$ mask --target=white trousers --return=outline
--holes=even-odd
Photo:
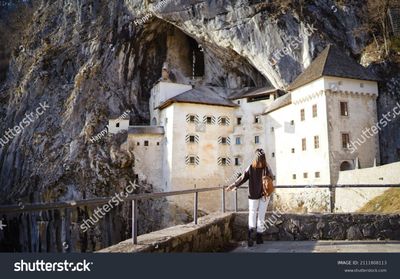
[[[266,211],[270,198],[271,197],[263,197],[259,199],[249,199],[249,218],[248,216],[249,229],[256,228],[258,233],[261,233],[265,231],[265,215]]]

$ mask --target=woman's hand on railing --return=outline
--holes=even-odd
[[[232,191],[232,192],[237,190],[237,186],[236,188],[234,184],[230,184],[232,185],[227,186],[226,191]]]

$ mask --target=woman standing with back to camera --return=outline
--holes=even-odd
[[[246,169],[235,182],[228,186],[227,191],[234,191],[249,179],[249,198],[248,239],[248,245],[249,247],[253,246],[254,238],[257,244],[263,243],[262,235],[265,230],[265,214],[270,198],[270,197],[265,194],[263,190],[263,176],[267,176],[273,179],[273,175],[266,161],[265,152],[261,149],[257,149],[255,157],[251,165],[246,168]]]

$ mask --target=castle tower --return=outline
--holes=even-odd
[[[149,102],[150,109],[150,113],[151,125],[163,125],[159,118],[159,108],[163,103],[172,98],[182,93],[192,89],[192,86],[190,85],[175,83],[170,80],[170,71],[168,63],[164,62],[162,68],[161,79],[155,84],[151,90],[151,94]]]

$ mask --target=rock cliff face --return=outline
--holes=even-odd
[[[26,29],[10,59],[6,80],[0,84],[0,136],[24,120],[27,113],[33,112],[45,102],[48,106],[45,112],[0,147],[0,200],[2,204],[46,202],[108,196],[123,189],[135,177],[134,158],[122,149],[123,135],[105,137],[100,141],[92,143],[89,139],[104,129],[109,116],[119,115],[130,109],[132,123],[148,123],[148,101],[150,89],[160,76],[163,61],[169,62],[177,81],[184,82],[191,76],[192,63],[191,52],[202,49],[204,78],[199,83],[235,88],[246,86],[273,86],[283,88],[295,78],[328,43],[337,43],[345,51],[372,64],[361,50],[372,40],[366,33],[353,33],[365,21],[363,1],[339,5],[331,1],[311,1],[302,6],[295,1],[283,1],[284,5],[252,0],[219,1],[181,0],[148,1],[132,0],[83,0],[79,1],[66,0],[62,1],[37,1],[32,20],[26,23]],[[98,230],[105,232],[107,241],[92,240],[94,249],[125,238],[129,229],[129,208],[120,208],[116,225],[108,225],[105,221]],[[384,62],[384,65],[373,65],[375,71],[392,82],[381,91],[380,108],[383,112],[394,105],[400,86],[400,76],[391,76],[394,66]],[[385,130],[381,136],[383,162],[396,161],[396,148],[400,148],[399,137],[399,120]],[[22,227],[24,221],[34,226],[36,215],[21,222],[21,216],[15,219],[14,232],[20,232],[20,240],[29,238]],[[39,250],[39,239],[32,239],[33,243],[21,245],[21,250]],[[162,204],[148,203],[144,210],[162,209]],[[148,223],[141,223],[144,232],[158,222],[156,218]],[[65,219],[59,217],[60,227],[67,228]],[[78,223],[85,216],[79,213],[73,221]],[[151,185],[147,186],[137,191],[151,191]],[[82,250],[82,245],[78,243],[73,250]],[[78,240],[82,237],[75,229]],[[48,215],[45,221],[50,222]],[[154,212],[154,216],[162,215]]]

